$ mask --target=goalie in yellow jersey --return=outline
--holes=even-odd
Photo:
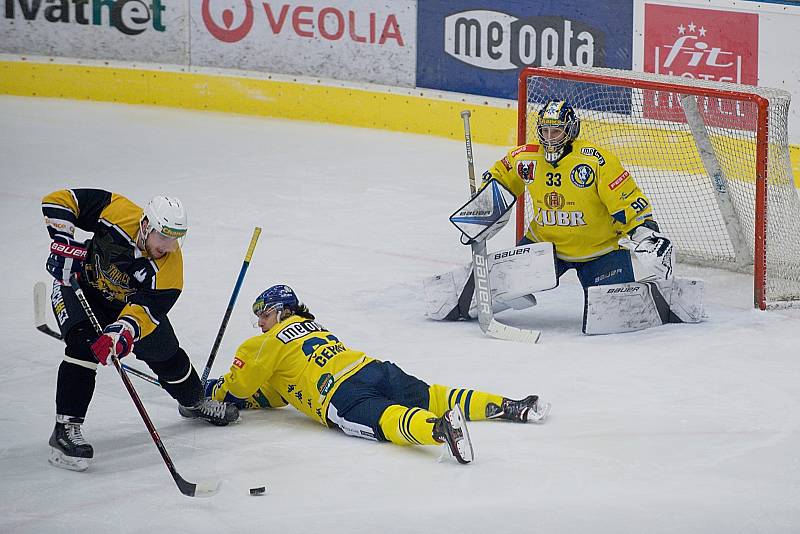
[[[228,373],[206,384],[206,395],[216,400],[232,402],[240,408],[277,408],[290,404],[309,417],[326,426],[339,429],[348,435],[403,445],[448,445],[447,450],[460,463],[470,463],[474,457],[466,425],[467,420],[496,419],[540,423],[547,417],[551,406],[532,394],[521,400],[511,400],[498,395],[467,389],[428,384],[406,373],[395,364],[378,360],[347,346],[318,322],[289,286],[277,285],[264,291],[254,302],[253,310],[262,333],[247,340],[238,348]]]
[[[487,260],[494,313],[509,308],[522,309],[535,305],[534,292],[556,288],[559,279],[566,271],[574,269],[585,292],[584,332],[592,334],[629,331],[670,322],[697,322],[702,315],[702,281],[680,279],[672,280],[673,245],[655,221],[651,202],[616,156],[606,148],[580,138],[581,123],[573,108],[565,101],[550,100],[539,111],[536,128],[538,144],[524,144],[511,149],[484,173],[481,190],[450,217],[462,233],[462,243],[470,244],[488,239],[499,231],[508,220],[514,200],[525,192],[530,200],[530,219],[524,235],[514,248],[489,254]],[[446,320],[470,319],[477,315],[473,293],[472,266],[468,266],[425,280],[426,313],[431,319]],[[636,280],[632,256],[641,268]]]

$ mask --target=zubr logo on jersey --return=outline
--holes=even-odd
[[[62,23],[99,26],[108,25],[127,35],[139,35],[151,27],[156,31],[163,32],[167,29],[161,19],[165,8],[163,0],[63,0],[59,2],[48,1],[44,7],[42,0],[5,0],[5,19],[17,19],[17,7],[24,20],[29,21],[43,20],[52,23]]]
[[[520,18],[499,11],[473,10],[451,14],[444,19],[445,52],[460,61],[480,68],[496,70],[508,70],[531,65],[542,66],[588,66],[605,64],[605,50],[603,33],[585,23],[560,17],[544,16]]]
[[[644,71],[698,79],[756,85],[758,80],[758,15],[754,14],[651,4],[645,4]],[[743,127],[746,121],[745,109],[734,102],[717,99],[705,99],[698,108],[710,124],[717,126]],[[683,121],[683,113],[676,94],[645,91],[645,116],[670,120]]]
[[[390,42],[402,47],[405,43],[396,14],[380,16],[375,12],[364,13],[353,10],[343,10],[333,6],[293,5],[286,3],[279,5],[273,2],[257,2],[258,9],[251,0],[241,0],[241,9],[227,8],[218,13],[212,13],[211,8],[217,3],[210,0],[202,0],[202,18],[205,26],[213,37],[225,43],[236,43],[246,38],[257,24],[264,24],[274,36],[285,33],[293,36],[314,39],[320,38],[331,41],[348,40],[357,43],[383,45]],[[264,19],[257,19],[255,13],[264,12]]]

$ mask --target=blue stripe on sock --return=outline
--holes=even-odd
[[[462,389],[461,388],[456,396],[454,405],[455,404],[459,404],[466,390]]]
[[[465,414],[465,418],[470,421],[470,408],[471,398],[474,392],[474,390],[469,390],[467,394],[464,402],[465,406],[464,408]]]
[[[410,443],[413,443],[411,438],[406,431],[405,426],[405,422],[409,412],[410,411],[406,410],[400,420],[398,428],[403,437]]]
[[[422,409],[419,408],[415,408],[408,411],[407,416],[406,424],[405,424],[408,435],[411,439],[409,440],[416,443],[422,445],[413,435],[411,431],[410,424],[411,426],[411,421],[414,415]]]

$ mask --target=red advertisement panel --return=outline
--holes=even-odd
[[[652,4],[645,4],[644,71],[704,80],[758,85],[758,14]],[[709,125],[754,130],[756,109],[753,105],[715,98],[707,98],[699,101],[699,109]],[[676,94],[648,90],[645,94],[644,113],[645,117],[663,120],[686,121]]]

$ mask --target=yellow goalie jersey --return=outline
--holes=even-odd
[[[266,332],[246,340],[237,350],[230,369],[215,386],[211,395],[216,400],[236,401],[246,399],[246,407],[280,407],[289,404],[313,419],[327,426],[326,412],[331,397],[341,383],[374,359],[361,352],[349,349],[335,336],[315,321],[294,315],[274,325]]]
[[[532,201],[532,218],[525,236],[535,242],[553,242],[557,257],[567,261],[588,261],[620,248],[618,238],[653,216],[650,202],[628,171],[623,168],[617,157],[607,150],[579,139],[566,147],[564,156],[554,165],[545,160],[543,147],[535,144],[522,145],[512,149],[483,175],[484,183],[494,177],[507,187],[518,197],[526,187]]]

